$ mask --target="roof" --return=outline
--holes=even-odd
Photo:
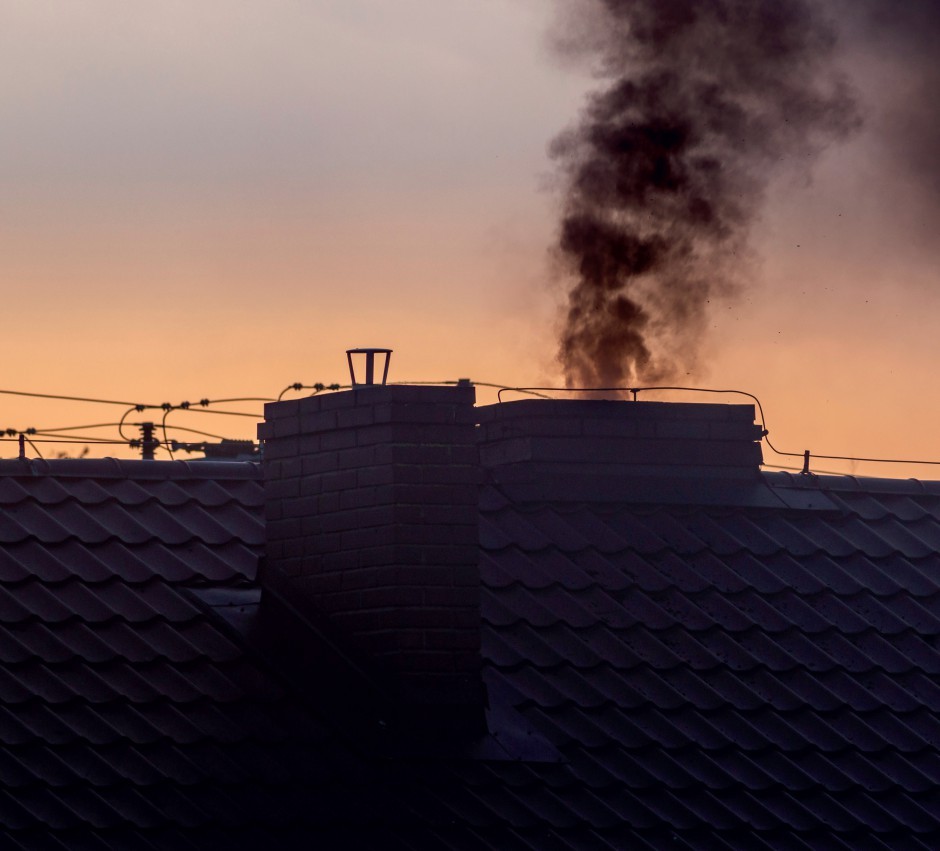
[[[341,795],[323,787],[322,767],[333,753],[325,731],[205,608],[197,594],[214,591],[217,601],[236,607],[251,598],[264,538],[261,473],[254,464],[120,461],[0,461],[0,819],[3,848],[175,848],[240,847],[294,828],[311,801],[339,808]]]
[[[478,747],[440,754],[375,752],[320,710],[316,688],[300,689],[265,658],[250,636],[265,529],[260,471],[251,463],[86,461],[0,461],[0,820],[5,848],[196,848],[304,844],[396,848],[935,848],[940,846],[940,605],[940,484],[766,474],[739,499],[727,485],[698,501],[687,489],[602,500],[518,495],[495,483],[481,490],[482,645],[490,737]]]
[[[699,847],[708,830],[707,847],[934,848],[940,841],[940,652],[940,487],[936,484],[765,474],[762,484],[786,499],[816,495],[812,509],[707,505],[682,503],[590,504],[508,500],[496,487],[484,496],[482,519],[486,677],[491,695],[506,695],[537,733],[559,746],[572,794],[554,820],[570,829],[593,822],[615,832],[628,821],[632,828],[619,837],[641,846]]]

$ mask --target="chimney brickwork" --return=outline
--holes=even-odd
[[[478,409],[481,460],[490,481],[510,485],[528,485],[551,488],[550,497],[557,499],[641,493],[648,483],[701,480],[733,482],[755,481],[760,475],[762,429],[754,423],[753,405],[538,399],[503,403]]]
[[[475,439],[474,387],[364,386],[345,392],[268,404],[258,436],[263,439],[268,539],[266,568],[311,599],[339,630],[395,676],[406,692],[430,703],[480,703],[480,593],[478,515],[479,454]]]

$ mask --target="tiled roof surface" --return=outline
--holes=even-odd
[[[510,757],[453,758],[370,756],[326,722],[203,604],[256,600],[255,572],[264,537],[260,475],[251,464],[61,461],[0,464],[0,848],[129,848],[314,847],[559,849],[698,848],[935,849],[940,843],[940,490],[930,486],[766,475],[771,497],[747,506],[510,501],[498,487],[485,486],[481,502],[484,676],[490,696],[490,729]]]
[[[171,848],[260,847],[312,820],[311,812],[342,812],[353,796],[343,793],[344,767],[322,728],[201,606],[192,592],[210,588],[242,591],[253,583],[264,538],[261,480],[256,466],[248,464],[104,461],[0,462],[0,823],[0,848]]]
[[[571,831],[580,826],[619,841],[668,847],[803,848],[938,848],[940,840],[940,491],[915,483],[893,484],[767,476],[772,490],[813,488],[827,508],[806,511],[688,506],[511,502],[494,488],[484,495],[482,519],[486,679],[492,699],[509,700],[537,733],[556,744],[566,765],[520,792],[524,805],[552,810],[551,822]],[[555,809],[538,800],[542,790],[565,801]]]

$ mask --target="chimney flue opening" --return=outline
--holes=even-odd
[[[351,383],[353,387],[365,385],[386,384],[392,350],[384,348],[354,348],[346,351]],[[377,354],[385,356],[384,365],[380,382],[375,381],[375,359]],[[355,361],[362,363],[364,359],[364,380],[357,380]]]

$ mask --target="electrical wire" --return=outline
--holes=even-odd
[[[266,403],[278,401],[277,399],[269,397],[239,397],[235,398],[229,398],[209,400],[202,400],[199,404],[212,404],[242,402],[262,402]]]
[[[191,428],[174,425],[170,425],[168,428],[174,431],[183,431],[219,440],[230,440],[231,438]]]
[[[48,438],[37,438],[33,442],[44,444],[57,444],[84,443],[88,442],[88,438],[76,437]],[[127,446],[127,441],[119,440],[112,440],[96,438],[92,438],[93,441],[98,443],[123,446]],[[0,437],[0,442],[18,442],[19,436],[15,437]],[[24,439],[30,442],[30,438],[24,434]]]
[[[87,429],[98,428],[115,427],[119,425],[119,423],[97,423],[77,426],[73,426],[54,428],[49,428],[38,430],[39,433],[57,433]]]
[[[123,434],[123,426],[129,413],[139,410],[137,409],[143,410],[143,406],[133,405],[122,415],[118,424],[118,430],[119,434],[125,441],[130,440]]]
[[[351,385],[317,383],[310,385],[295,382],[284,388],[276,398],[264,397],[236,397],[215,399],[203,398],[198,403],[182,402],[176,405],[166,402],[156,405],[101,398],[0,389],[0,394],[32,398],[125,406],[125,410],[118,423],[102,423],[46,429],[6,430],[7,435],[21,435],[33,445],[28,435],[43,435],[45,439],[39,439],[34,443],[54,443],[50,438],[58,434],[100,428],[116,427],[121,440],[110,441],[104,438],[76,435],[74,439],[60,438],[58,442],[91,442],[96,444],[131,445],[135,442],[125,434],[124,428],[131,413],[157,409],[164,413],[160,425],[163,435],[163,444],[172,457],[168,430],[186,431],[219,440],[227,439],[208,432],[167,424],[169,413],[179,410],[225,416],[246,417],[259,420],[258,413],[212,409],[209,405],[248,402],[264,402],[281,401],[289,391],[313,390],[312,396],[328,390],[333,391],[349,389]],[[777,449],[769,438],[763,406],[757,396],[742,390],[675,386],[580,388],[558,387],[522,387],[490,382],[471,381],[471,385],[496,389],[498,401],[503,402],[503,393],[515,392],[551,400],[550,393],[631,393],[635,402],[640,393],[666,391],[741,395],[753,401],[759,413],[763,440],[774,454],[785,457],[867,463],[883,463],[934,466],[940,466],[939,460],[869,457],[793,452]],[[459,385],[463,380],[390,382],[395,385]]]
[[[165,409],[161,424],[161,426],[163,437],[163,443],[169,455],[171,461],[174,460],[174,454],[167,435],[166,420],[173,408]]]
[[[523,392],[536,397],[546,399],[553,398],[534,391],[542,388],[520,388],[505,384],[485,382],[468,379],[461,379],[459,380],[427,381],[406,381],[388,382],[389,385],[402,386],[414,385],[421,386],[459,386],[465,382],[469,382],[469,386],[475,386],[497,389],[501,391],[514,391]]]
[[[283,400],[284,395],[291,390],[298,392],[305,389],[311,389],[315,391],[312,395],[316,395],[325,390],[336,391],[343,389],[350,389],[352,385],[342,385],[335,383],[327,385],[319,382],[311,385],[305,385],[299,382],[286,386],[279,394],[276,400],[269,400],[279,402]]]
[[[95,436],[83,435],[78,435],[71,437],[65,437],[61,438],[61,442],[82,442],[105,443],[114,443],[106,438],[100,438]],[[58,437],[57,433],[53,432],[48,432],[41,430],[37,430],[34,434],[45,437]]]
[[[67,401],[76,401],[103,404],[121,405],[123,406],[135,404],[134,403],[112,400],[52,394],[46,394],[0,389],[0,394],[7,395],[13,395],[26,397],[39,398]]]

